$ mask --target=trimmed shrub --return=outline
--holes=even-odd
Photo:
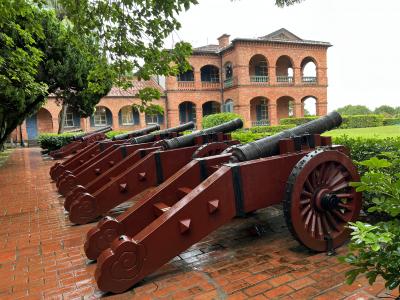
[[[129,132],[126,130],[113,130],[111,131],[110,131],[106,133],[106,137],[109,139],[111,139],[115,136],[121,134]]]
[[[311,121],[320,118],[317,116],[307,116],[309,117],[305,117],[295,118],[297,117],[284,118],[280,119],[280,125],[293,125],[298,126],[307,123]]]
[[[39,144],[42,149],[46,149],[50,151],[56,150],[69,143],[72,141],[72,137],[80,133],[76,132],[72,132],[74,133],[64,133],[60,134],[52,133],[44,133],[39,135],[37,140]]]
[[[374,127],[383,126],[383,122],[384,118],[382,115],[377,115],[372,114],[368,115],[358,115],[346,116],[342,116],[343,120],[343,124],[339,127],[345,129],[352,128],[361,128]]]
[[[206,116],[202,119],[202,125],[203,129],[204,129],[216,126],[232,120],[238,118],[242,119],[243,121],[243,117],[241,115],[234,113],[216,113],[218,114],[214,114]]]
[[[286,125],[268,126],[257,126],[249,128],[248,130],[253,133],[266,133],[275,134],[288,129],[295,127],[295,125],[293,124],[290,124]]]
[[[400,125],[400,118],[398,117],[396,118],[384,118],[383,123],[384,126],[399,125]]]

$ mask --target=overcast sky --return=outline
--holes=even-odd
[[[349,104],[359,104],[366,105],[371,108],[385,104],[400,107],[400,0],[306,0],[302,3],[290,7],[280,8],[274,6],[274,0],[199,0],[199,4],[182,14],[179,18],[182,24],[182,29],[167,41],[167,47],[180,39],[190,42],[194,47],[217,43],[216,38],[225,33],[230,34],[232,39],[238,37],[244,37],[253,38],[265,35],[283,27],[304,39],[324,41],[330,42],[334,46],[328,49],[328,78],[329,82],[328,93],[329,110]]]

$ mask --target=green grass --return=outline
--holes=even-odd
[[[8,157],[14,149],[6,149],[5,151],[1,152],[0,153],[0,167],[7,161]]]
[[[336,137],[344,135],[351,137],[377,138],[382,138],[382,139],[390,137],[400,137],[400,125],[396,125],[392,126],[386,126],[376,127],[364,128],[342,129],[338,129],[327,132],[322,135]]]

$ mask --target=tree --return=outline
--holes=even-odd
[[[337,113],[338,112],[343,115],[362,115],[371,114],[371,112],[366,106],[360,105],[347,105],[343,107],[337,109]]]
[[[395,108],[388,105],[383,105],[381,106],[376,108],[374,111],[375,114],[382,114],[389,117],[392,117],[396,115],[396,110]]]
[[[84,116],[92,115],[94,105],[108,92],[112,85],[112,71],[108,66],[106,58],[99,50],[98,42],[91,34],[76,36],[71,26],[60,21],[55,17],[54,12],[43,8],[40,3],[27,0],[0,1],[0,142],[0,146],[4,144],[7,137],[24,119],[38,110],[45,101],[49,93],[54,93],[59,96],[62,101],[72,106]]]

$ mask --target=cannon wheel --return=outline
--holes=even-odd
[[[346,223],[354,221],[358,218],[361,207],[361,194],[356,192],[354,188],[349,186],[349,182],[359,181],[359,176],[356,168],[349,157],[341,152],[327,149],[320,149],[309,153],[298,162],[292,171],[287,182],[285,197],[283,204],[284,216],[288,227],[293,236],[302,244],[311,250],[332,252],[336,248],[343,244],[349,237],[350,232]]]
[[[193,153],[192,158],[201,158],[220,154],[229,147],[229,145],[223,142],[211,142],[213,143],[208,143],[201,146]]]

